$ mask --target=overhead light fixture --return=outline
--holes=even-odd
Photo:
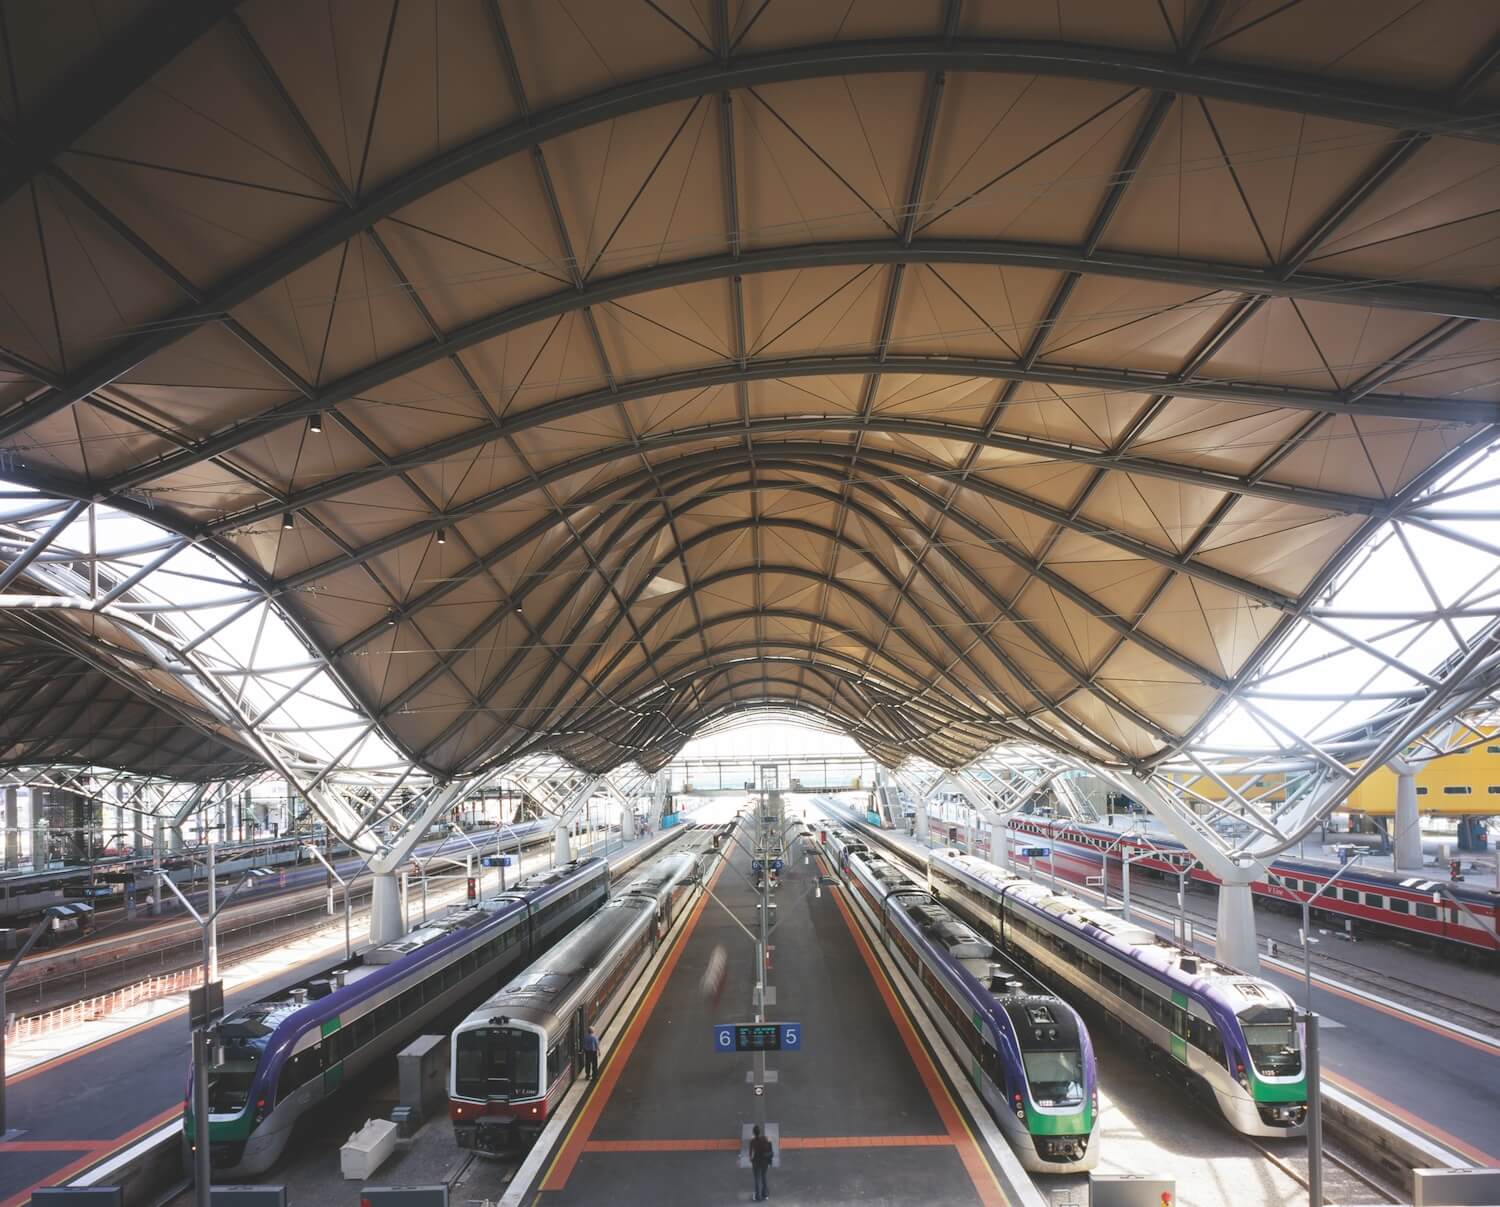
[[[445,529],[439,528],[436,532],[436,543],[439,545],[446,545],[446,534]]]
[[[294,526],[294,512],[288,511],[283,514],[282,525],[283,530],[291,530]]]
[[[321,413],[315,413],[309,417],[308,429],[311,434],[321,434],[323,429],[322,426],[322,417]]]

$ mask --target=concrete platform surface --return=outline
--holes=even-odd
[[[994,1172],[883,978],[869,961],[832,891],[814,896],[817,869],[793,849],[776,898],[779,921],[772,939],[773,1020],[802,1023],[804,1050],[767,1056],[776,1079],[765,1091],[765,1118],[777,1128],[779,1162],[770,1175],[772,1198],[788,1204],[1003,1204]],[[598,1082],[541,1179],[538,1204],[732,1203],[751,1200],[752,1174],[741,1166],[742,1136],[756,1116],[755,1096],[747,1079],[754,1057],[714,1052],[713,1024],[752,1020],[754,946],[724,907],[754,930],[758,899],[747,877],[749,856],[738,848],[711,883],[719,902],[706,898],[602,1068]],[[728,957],[729,974],[718,1001],[706,998],[700,984],[713,950],[722,945]],[[502,1182],[482,1169],[465,1178],[465,1198],[498,1198]]]

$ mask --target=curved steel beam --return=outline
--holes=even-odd
[[[1029,379],[1052,375],[1052,370],[1013,370],[1011,362],[967,358],[869,357],[817,357],[692,370],[590,392],[539,406],[495,423],[475,428],[360,470],[332,477],[313,487],[238,512],[195,529],[196,535],[219,536],[383,481],[430,464],[524,432],[628,402],[670,393],[697,391],[758,381],[881,371],[962,378]],[[796,430],[843,424],[842,430],[875,430],[961,441],[1000,451],[1115,469],[1198,486],[1352,514],[1383,514],[1390,508],[1385,500],[1248,478],[1115,451],[912,417],[830,415],[814,417],[802,413],[794,417],[736,421],[742,432],[777,423]],[[96,500],[133,486],[118,479],[96,490],[78,482],[73,496]],[[1137,381],[1130,393],[1181,387]],[[708,432],[710,438],[726,426],[677,429],[681,433]],[[661,440],[672,434],[656,433],[641,440]],[[1500,416],[1500,404],[1485,404]],[[700,438],[685,434],[676,440]]]
[[[609,447],[560,464],[527,479],[507,485],[361,547],[290,575],[277,584],[280,591],[294,591],[468,517],[522,499],[537,488],[612,462],[633,458],[638,450],[655,451],[694,441],[726,438],[747,431],[744,423],[716,424],[710,437],[703,428],[645,437],[633,444]],[[965,483],[968,489],[1055,522],[1140,558],[1216,582],[1246,596],[1279,607],[1293,606],[1294,601],[1270,589],[1182,558],[1138,540],[1117,533],[1105,525],[1075,516],[973,475]],[[866,450],[864,458],[898,470],[942,479],[953,472],[952,468],[905,453]],[[784,420],[751,421],[750,431],[774,433],[856,429],[857,420]],[[770,458],[821,460],[847,458],[823,443],[782,443],[756,446]],[[695,465],[713,463],[744,464],[743,448],[718,448],[692,453],[686,460]],[[899,432],[904,430],[898,421],[890,421],[878,430]],[[1132,466],[1116,462],[1114,467],[1134,473]],[[585,498],[608,497],[603,493],[592,491]]]
[[[1133,706],[1094,684],[1089,676],[1039,633],[1033,632],[1028,634],[1040,652],[1055,664],[1074,685],[1074,689],[1099,697],[1100,703],[1123,716],[1167,745],[1175,744],[1179,738],[1136,710]],[[768,563],[759,567],[752,565],[728,568],[700,580],[705,587],[760,573],[773,573],[795,578],[802,578],[855,599],[890,626],[894,621],[894,616],[889,617],[846,582],[804,566]],[[1066,696],[1055,700],[1042,691],[999,650],[992,648],[991,652],[1006,661],[1007,667],[1049,711],[1059,709],[1066,700]],[[961,661],[964,657],[961,649],[941,627],[932,624],[931,619],[919,605],[908,598],[907,602],[952,648]],[[892,585],[899,589],[901,580],[875,559],[870,559],[871,564],[881,571]],[[986,685],[999,696],[1003,691],[984,676]],[[671,605],[663,603],[652,616],[664,615]],[[918,691],[912,693],[902,705],[924,694]],[[935,662],[927,652],[922,651],[928,662]],[[970,664],[966,664],[973,673],[980,673]],[[895,665],[900,665],[899,660],[891,659]],[[831,531],[825,529],[825,535],[831,536]],[[909,675],[910,669],[902,667]]]
[[[394,457],[384,464],[337,479],[345,490],[354,488],[535,426],[605,406],[666,393],[783,378],[877,372],[992,379],[1091,391],[1182,395],[1214,401],[1315,412],[1464,423],[1500,423],[1500,403],[1425,396],[1312,390],[1297,387],[1132,370],[955,356],[881,355],[872,354],[752,360],[719,364],[631,382],[542,405]],[[235,425],[184,450],[166,454],[98,485],[102,496],[132,490],[233,450],[240,444],[337,405],[481,341],[463,341],[461,331],[438,343],[423,345],[334,384],[310,398],[300,398]],[[235,524],[335,493],[330,483],[298,493],[294,500],[277,502],[232,518]],[[577,291],[558,298],[557,314],[579,307],[587,294]],[[0,416],[0,440],[21,429]],[[744,261],[725,260],[724,271],[739,274]],[[485,340],[524,324],[516,323],[484,334]]]
[[[717,60],[702,66],[635,81],[527,115],[514,124],[481,135],[419,165],[372,192],[357,205],[313,226],[235,275],[201,304],[185,307],[159,324],[153,333],[112,351],[63,389],[47,391],[0,421],[0,438],[68,406],[123,375],[203,322],[212,321],[396,211],[487,165],[580,129],[670,103],[774,83],[858,74],[901,72],[1015,73],[1090,80],[1330,117],[1408,132],[1429,132],[1490,142],[1500,141],[1500,126],[1489,113],[1461,113],[1439,94],[1352,83],[1222,63],[1185,63],[1177,56],[1122,48],[1039,41],[939,38],[841,42]]]

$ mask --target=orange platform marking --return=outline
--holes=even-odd
[[[583,1146],[583,1151],[595,1153],[612,1153],[643,1152],[647,1153],[701,1151],[738,1151],[740,1144],[737,1140],[713,1138],[709,1139],[653,1140],[588,1141]]]
[[[926,1049],[918,1038],[905,1010],[844,900],[843,889],[841,884],[831,892],[847,927],[901,1036],[910,1058],[917,1069],[943,1122],[949,1142],[954,1145],[982,1203],[989,1207],[1002,1207],[1006,1202],[995,1174],[983,1156],[973,1136]],[[818,862],[826,869],[821,851]]]
[[[710,899],[706,891],[701,896],[663,964],[657,971],[647,992],[638,1004],[620,1039],[607,1055],[593,1089],[579,1115],[570,1127],[561,1147],[540,1186],[541,1191],[561,1191],[565,1188],[597,1124],[638,1041],[678,963]],[[727,856],[719,865],[707,887],[710,891],[714,889],[728,864]],[[736,1151],[740,1145],[736,1140],[732,1146]]]
[[[36,1152],[59,1151],[95,1152],[110,1145],[110,1141],[71,1140],[33,1141],[17,1140],[13,1141],[0,1142],[0,1156],[10,1152]]]
[[[62,1145],[70,1151],[83,1151],[83,1155],[46,1176],[38,1182],[5,1200],[0,1200],[0,1207],[20,1207],[30,1199],[32,1191],[39,1187],[56,1186],[99,1162],[171,1120],[182,1112],[181,1105],[175,1105],[114,1139],[99,1141],[85,1141]],[[0,1146],[0,1153],[9,1148],[24,1148],[24,1142]],[[45,1142],[30,1142],[34,1145]]]
[[[1478,1166],[1500,1168],[1500,1158],[1485,1152],[1456,1137],[1430,1121],[1405,1110],[1367,1089],[1341,1076],[1324,1070],[1322,1074],[1323,1080],[1330,1082],[1342,1090],[1366,1101],[1404,1124],[1411,1129],[1460,1154]]]
[[[780,1146],[787,1150],[838,1149],[866,1147],[950,1147],[954,1142],[947,1134],[929,1135],[781,1137]],[[645,1153],[711,1151],[739,1151],[741,1143],[733,1139],[707,1139],[588,1141],[583,1146],[583,1151],[591,1153]]]
[[[953,1138],[946,1134],[933,1135],[849,1136],[814,1137],[781,1137],[781,1147],[790,1150],[833,1149],[867,1147],[951,1147],[954,1143]]]

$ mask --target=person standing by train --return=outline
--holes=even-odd
[[[599,1040],[592,1026],[589,1026],[583,1041],[583,1046],[586,1067],[585,1071],[588,1079],[592,1080],[597,1076],[599,1060]]]
[[[762,1134],[761,1126],[757,1123],[753,1128],[753,1135],[748,1150],[754,1181],[754,1190],[753,1201],[765,1201],[769,1196],[767,1176],[774,1157],[774,1150],[771,1141]]]

